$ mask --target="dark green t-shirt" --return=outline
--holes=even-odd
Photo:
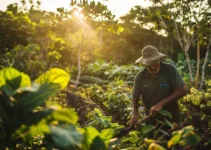
[[[156,77],[152,77],[146,68],[138,73],[136,76],[134,84],[133,89],[132,95],[133,99],[139,99],[141,95],[141,99],[142,99],[146,109],[146,113],[149,113],[150,108],[166,97],[170,95],[174,90],[185,85],[185,84],[179,73],[175,67],[171,64],[163,63],[161,61],[159,73]],[[162,109],[164,109],[172,113],[172,121],[179,122],[180,120],[180,113],[178,103],[179,102],[175,101],[167,105]]]

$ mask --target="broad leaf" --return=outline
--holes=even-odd
[[[42,104],[51,96],[55,95],[58,90],[59,89],[57,85],[53,84],[43,84],[37,91],[33,92],[30,93],[20,99],[17,104],[17,108],[22,115],[23,115],[32,111],[33,109]]]
[[[151,143],[153,144],[150,144],[148,150],[164,150],[166,149],[161,146],[155,143]]]
[[[100,137],[103,139],[108,139],[112,138],[114,133],[113,129],[109,128],[110,129],[105,129],[101,131]]]
[[[193,133],[192,133],[188,135],[181,141],[181,145],[182,144],[186,146],[191,146],[195,145],[199,142],[200,138],[199,136]]]
[[[190,133],[194,132],[194,127],[192,126],[187,126],[185,127],[180,130],[174,131],[172,134],[172,135],[181,134],[184,136],[188,135]]]
[[[181,131],[182,131],[182,135],[185,136],[189,135],[191,132],[191,135],[194,131],[194,127],[192,126],[188,126],[184,127]]]
[[[43,111],[37,112],[35,112],[31,114],[29,114],[29,117],[25,118],[21,118],[21,120],[27,120],[23,122],[25,125],[30,125],[39,123],[41,120],[45,118],[51,114],[55,111],[57,110],[50,108],[44,110]]]
[[[1,87],[6,84],[6,82],[4,78],[2,77],[4,76],[0,76],[0,87]]]
[[[90,150],[106,150],[106,148],[105,144],[102,139],[98,136],[96,137],[95,137],[90,147]]]
[[[25,74],[20,72],[17,70],[13,68],[5,68],[0,71],[0,77],[1,75],[0,81],[0,85],[4,92],[8,95],[13,95],[17,92],[14,91],[20,87],[30,86],[31,85],[31,81],[28,75]]]
[[[53,116],[55,120],[67,123],[76,124],[77,120],[78,120],[78,116],[77,116],[76,112],[71,109],[62,109],[60,110],[54,111],[52,115]]]
[[[95,128],[91,127],[87,127],[85,130],[84,134],[85,138],[84,141],[85,145],[89,148],[91,145],[93,141],[96,137],[100,135],[100,134]]]
[[[159,113],[163,115],[163,116],[167,116],[172,119],[172,116],[170,112],[162,109],[162,111],[161,109]]]
[[[73,125],[69,125],[65,124],[67,125],[57,126],[50,126],[51,137],[52,139],[59,148],[67,148],[73,146],[80,145],[83,139],[83,138],[82,134],[78,131],[76,129]]]
[[[178,141],[180,141],[182,136],[180,135],[182,134],[178,134],[174,136],[168,141],[168,148],[169,148],[178,143],[180,142]]]
[[[60,88],[58,89],[62,89],[66,88],[66,87],[68,83],[70,78],[69,74],[67,74],[64,70],[57,68],[52,68],[52,69],[43,74],[37,79],[34,81],[42,85],[43,84],[45,83],[49,83],[58,84]]]

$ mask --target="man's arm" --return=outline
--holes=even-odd
[[[138,121],[138,116],[139,116],[138,112],[139,102],[138,104],[138,99],[132,99],[132,116],[130,120],[130,126],[136,126]]]
[[[155,115],[166,105],[175,101],[176,101],[183,96],[186,95],[186,86],[184,86],[179,88],[178,88],[172,92],[172,94],[167,97],[166,97],[158,103],[151,108],[150,113],[151,115]]]
[[[131,104],[132,102],[131,108],[132,106],[132,116],[130,120],[130,126],[136,126],[138,121],[138,112],[139,102],[139,98],[141,94],[141,87],[140,72],[136,75],[134,82],[132,93],[132,100]]]
[[[132,115],[137,114],[138,114],[138,108],[139,106],[138,99],[132,99]]]

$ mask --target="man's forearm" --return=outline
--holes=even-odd
[[[138,106],[139,108],[138,103],[138,99],[132,99],[132,114],[138,114]]]
[[[186,95],[186,87],[185,86],[177,89],[169,96],[160,101],[159,104],[162,104],[160,105],[164,106],[168,104],[177,100],[183,96]]]

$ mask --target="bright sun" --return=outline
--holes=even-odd
[[[129,10],[133,7],[137,5],[144,7],[150,6],[152,4],[148,1],[150,0],[107,0],[109,1],[101,0],[94,0],[97,2],[99,1],[104,4],[107,5],[108,9],[117,17],[119,17],[129,12]],[[70,7],[70,0],[59,0],[55,1],[49,0],[41,0],[41,9],[51,11],[56,11],[57,8],[62,7],[63,7],[68,10]],[[0,0],[1,6],[0,4],[0,9],[3,10],[5,10],[7,5],[13,3],[19,3],[20,0]]]
[[[112,12],[116,17],[120,17],[120,16],[125,14],[134,6],[139,5],[143,7],[151,6],[150,5],[151,3],[147,0],[110,0],[106,1],[100,0],[94,0],[97,2],[99,1],[106,5],[107,5],[108,9],[112,11]],[[59,7],[63,7],[67,9],[71,8],[70,7],[70,1],[68,0],[59,0],[59,2],[57,3],[54,1],[53,3],[52,0],[41,0],[42,4],[41,9],[45,9],[49,10],[54,11]],[[79,13],[78,15],[80,16]]]

